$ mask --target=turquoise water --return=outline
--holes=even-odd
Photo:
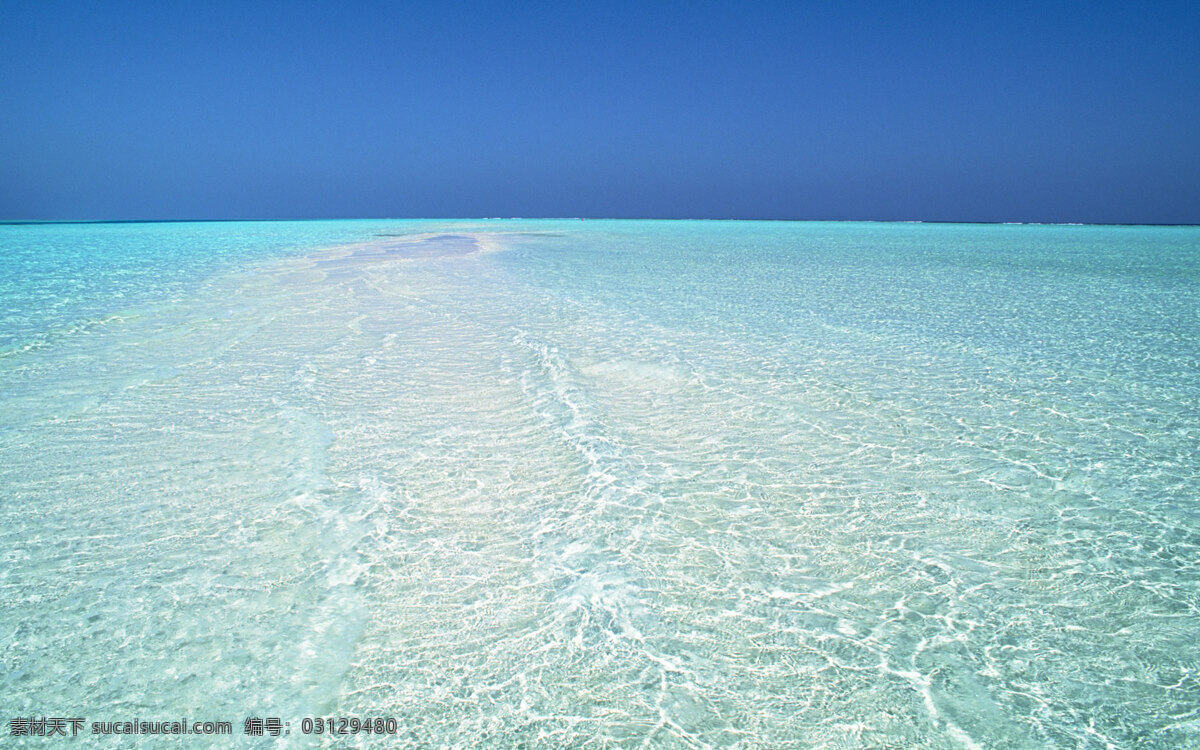
[[[1164,228],[714,222],[339,222],[0,226],[0,708],[4,715],[233,722],[233,746],[584,747],[1200,747],[1200,228]],[[315,716],[396,717],[398,736],[317,738],[301,734],[300,720]],[[242,720],[281,716],[292,732],[279,740],[242,735]],[[208,746],[207,738],[144,738],[123,744]]]

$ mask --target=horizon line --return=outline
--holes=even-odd
[[[294,218],[180,218],[158,219],[0,219],[0,226],[83,224],[225,223],[252,222],[359,221],[664,221],[765,222],[790,223],[867,223],[902,224],[947,224],[1017,226],[1198,227],[1200,223],[1177,222],[1107,222],[971,220],[909,219],[799,219],[712,217],[601,217],[555,216],[515,217],[316,217]]]

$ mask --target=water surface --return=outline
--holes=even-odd
[[[278,716],[291,723],[285,746],[321,745],[298,732],[303,716],[397,717],[403,747],[1180,747],[1200,744],[1200,228],[1159,228],[718,222],[339,222],[0,226],[0,631],[0,707],[11,716],[232,720],[238,747],[277,744],[240,735],[245,716]],[[378,745],[363,735],[338,745]]]

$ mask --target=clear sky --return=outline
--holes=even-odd
[[[0,0],[0,219],[39,219],[572,216],[1200,223],[1200,2],[701,2],[278,2],[77,2]]]

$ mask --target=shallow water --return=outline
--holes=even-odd
[[[7,716],[232,720],[236,746],[322,745],[299,731],[303,716],[397,717],[400,746],[741,747],[1200,747],[1200,255],[1200,228],[1157,228],[711,222],[435,221],[0,226],[0,706]],[[245,716],[282,716],[292,732],[278,741],[241,735]],[[337,744],[378,746],[381,739],[358,734]]]

